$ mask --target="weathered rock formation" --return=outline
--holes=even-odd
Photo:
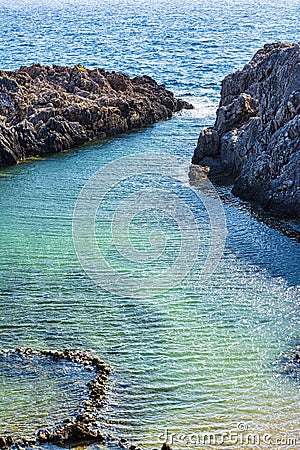
[[[233,193],[241,198],[258,203],[265,209],[279,216],[300,217],[300,48],[298,44],[276,43],[264,46],[243,69],[227,76],[222,83],[221,98],[214,126],[201,132],[193,158],[193,163],[210,167],[210,174],[229,174],[234,176]]]
[[[54,65],[50,67],[37,64],[30,67],[23,67],[15,71],[0,71],[0,166],[14,164],[24,159],[62,151],[95,139],[99,139],[114,135],[151,124],[171,117],[173,113],[184,108],[193,108],[190,104],[174,97],[172,93],[147,76],[131,78],[127,75],[107,72],[102,69],[89,70],[78,64],[73,68]]]

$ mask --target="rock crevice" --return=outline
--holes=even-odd
[[[233,193],[243,199],[258,203],[265,209],[278,216],[300,217],[300,58],[300,49],[299,44],[274,43],[265,45],[242,70],[226,76],[222,83],[221,98],[214,126],[201,132],[193,158],[193,163],[203,166],[210,166],[210,175],[229,174],[234,177]]]

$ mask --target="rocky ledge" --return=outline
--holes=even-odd
[[[154,80],[147,76],[131,78],[126,75],[113,72],[109,73],[102,69],[90,70],[79,64],[72,68],[55,65],[50,67],[37,64],[30,67],[23,67],[15,71],[0,71],[0,166],[11,165],[30,157],[37,157],[75,147],[96,139],[100,139],[142,127],[171,117],[173,113],[184,108],[193,108],[189,103],[177,98],[162,85],[158,85]]]
[[[227,76],[222,83],[221,98],[214,127],[202,130],[193,157],[193,164],[210,167],[210,175],[228,174],[234,177],[233,194],[258,204],[275,215],[300,218],[300,66],[300,48],[298,44],[275,43],[264,46],[243,69]]]

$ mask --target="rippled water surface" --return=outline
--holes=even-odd
[[[1,382],[0,425],[1,433],[18,437],[22,434],[32,436],[37,428],[51,426],[77,414],[79,409],[88,398],[88,390],[87,385],[95,376],[95,371],[88,371],[80,364],[67,361],[54,361],[49,358],[33,356],[25,356],[17,354],[5,354],[0,354],[0,363],[2,378]],[[56,403],[56,409],[52,407],[54,398]]]
[[[164,270],[178,258],[182,235],[168,211],[147,207],[144,194],[139,197],[139,210],[130,227],[130,237],[136,249],[149,255],[161,237],[157,228],[168,238],[163,256],[135,265],[117,252],[110,234],[113,214],[125,198],[143,190],[163,189],[180,199],[191,211],[200,231],[198,255],[187,277],[167,292],[154,283],[156,293],[150,292],[137,299],[122,295],[124,285],[119,284],[119,295],[109,293],[96,284],[86,275],[77,259],[72,238],[72,219],[77,197],[90,176],[118,158],[143,153],[146,171],[149,152],[163,152],[188,162],[191,158],[200,129],[212,123],[218,102],[220,81],[228,73],[243,66],[264,43],[281,40],[297,42],[299,2],[209,1],[82,1],[17,1],[0,0],[0,18],[1,39],[0,52],[1,69],[11,69],[36,62],[74,65],[79,62],[89,67],[102,66],[108,70],[123,71],[132,75],[148,74],[194,104],[196,109],[177,114],[173,119],[142,130],[59,155],[1,170],[0,257],[1,296],[0,347],[30,346],[37,348],[90,348],[112,365],[111,384],[103,416],[109,432],[125,436],[150,448],[157,447],[165,440],[167,429],[175,448],[201,447],[204,432],[211,433],[219,442],[211,442],[211,448],[248,448],[243,436],[248,431],[265,440],[254,448],[274,448],[276,438],[282,439],[280,448],[298,448],[300,444],[299,427],[299,386],[291,379],[282,376],[274,363],[282,352],[294,347],[299,336],[299,244],[252,214],[248,207],[230,197],[230,187],[219,186],[227,224],[226,246],[222,260],[212,277],[199,285],[199,274],[212,243],[213,234],[205,205],[189,186],[169,177],[141,174],[116,184],[108,194],[96,217],[96,239],[103,253],[120,276],[129,273],[142,279]],[[0,434],[11,427],[18,431],[31,420],[30,413],[22,414],[29,397],[39,406],[32,413],[32,423],[38,422],[36,410],[42,411],[45,402],[51,418],[59,406],[57,391],[49,388],[49,373],[40,376],[35,390],[27,379],[10,379],[3,369],[1,381]],[[238,431],[239,442],[225,440],[222,444],[220,435]],[[157,171],[168,170],[168,158],[162,156]],[[298,438],[298,445],[288,446],[287,438]],[[121,175],[127,168],[115,163]],[[127,237],[121,234],[117,236],[120,242]],[[111,181],[109,175],[102,183]]]

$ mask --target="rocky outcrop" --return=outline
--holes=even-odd
[[[193,108],[190,104],[174,97],[172,93],[147,76],[131,78],[126,75],[99,69],[90,70],[80,65],[72,68],[54,65],[50,67],[37,64],[30,67],[23,67],[15,71],[0,71],[0,166],[14,164],[27,158],[40,156],[65,150],[95,139],[100,139],[145,126],[171,117],[173,113],[184,108]]]
[[[234,178],[233,194],[242,198],[259,204],[268,211],[281,216],[300,217],[300,48],[298,44],[275,43],[263,47],[243,69],[227,76],[222,82],[221,99],[214,126],[201,132],[193,158],[193,163],[210,167],[210,174],[231,174]]]

